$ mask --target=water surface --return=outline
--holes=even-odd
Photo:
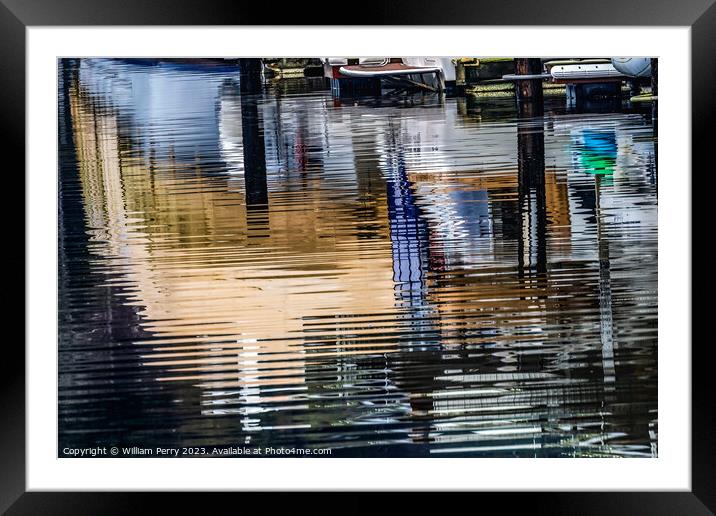
[[[241,96],[237,69],[94,59],[63,63],[59,68],[59,372],[59,446],[253,446],[330,448],[333,456],[651,457],[657,454],[657,207],[656,140],[650,111],[586,112],[567,111],[564,96],[548,98],[544,118],[519,119],[513,99],[446,98],[433,94],[353,101],[333,99],[321,80],[303,79],[268,85],[259,97]],[[256,151],[265,164],[265,182],[254,174]],[[245,121],[251,108],[258,126]]]

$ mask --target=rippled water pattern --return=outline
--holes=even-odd
[[[268,206],[251,201],[246,193],[242,111],[237,69],[172,63],[157,64],[96,59],[59,65],[59,446],[245,446],[328,447],[334,456],[652,457],[657,453],[657,211],[656,139],[650,111],[579,113],[566,111],[564,96],[548,98],[544,119],[518,119],[513,99],[444,98],[434,94],[339,102],[319,80],[299,79],[268,85],[254,104],[264,142]]]

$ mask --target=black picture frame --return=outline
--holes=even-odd
[[[23,225],[13,218],[4,227],[6,238],[18,243],[9,254],[8,271],[25,270],[24,238],[24,175],[25,121],[25,30],[30,26],[56,25],[341,25],[347,22],[352,25],[558,25],[687,26],[691,27],[692,112],[692,169],[709,175],[709,129],[715,125],[716,99],[713,90],[716,83],[716,6],[713,0],[603,0],[599,2],[580,0],[552,0],[547,5],[529,0],[504,0],[500,2],[463,2],[459,0],[374,2],[360,5],[323,2],[266,4],[220,0],[127,0],[120,2],[105,0],[0,0],[0,125],[3,129],[3,156],[16,156],[18,162],[12,167],[5,162],[6,189],[19,205],[5,214],[23,214]],[[190,497],[184,493],[162,494],[25,492],[25,352],[19,337],[5,340],[0,409],[0,509],[10,514],[121,514],[146,512],[159,497],[165,512],[200,513],[210,508],[212,513],[237,512],[235,494],[206,493]],[[655,492],[476,494],[482,504],[487,496],[509,504],[511,510],[523,508],[537,514],[713,514],[716,509],[716,472],[714,468],[713,402],[711,398],[710,341],[694,339],[692,347],[692,492]],[[374,508],[373,494],[353,494],[341,503],[342,511],[361,512]],[[8,273],[5,288],[22,290],[22,303],[15,303],[15,310],[24,312],[24,280],[16,273]],[[403,510],[414,504],[426,510],[430,503],[445,505],[440,499],[413,496]],[[706,265],[707,255],[692,253],[692,267]],[[255,503],[258,494],[240,494],[242,505]],[[283,495],[270,494],[272,504],[282,504]],[[48,113],[48,123],[54,123],[54,115]],[[316,503],[303,494],[306,504]],[[692,236],[703,234],[693,227]]]

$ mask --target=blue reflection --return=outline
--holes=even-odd
[[[575,153],[578,155],[580,168],[585,172],[594,174],[609,175],[614,173],[618,150],[615,130],[602,130],[584,129],[576,145]]]
[[[392,245],[394,280],[398,294],[400,299],[408,302],[409,306],[422,305],[425,287],[424,280],[424,269],[427,263],[428,233],[428,227],[426,222],[420,215],[407,175],[403,158],[399,155],[393,171],[387,181],[389,220]]]

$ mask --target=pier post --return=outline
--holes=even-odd
[[[459,95],[464,95],[467,83],[466,78],[466,72],[465,65],[462,59],[457,59],[455,64],[456,78],[456,85],[455,83],[456,90]]]
[[[542,78],[537,79],[528,79],[515,81],[515,93],[518,104],[521,105],[527,102],[534,104],[533,110],[543,111],[543,99]],[[515,73],[517,76],[524,75],[540,75],[542,72],[542,63],[540,58],[515,58]]]
[[[262,64],[260,59],[240,59],[240,88],[244,174],[247,208],[267,206],[268,202],[264,138],[258,108],[258,98],[262,90],[261,71]]]

